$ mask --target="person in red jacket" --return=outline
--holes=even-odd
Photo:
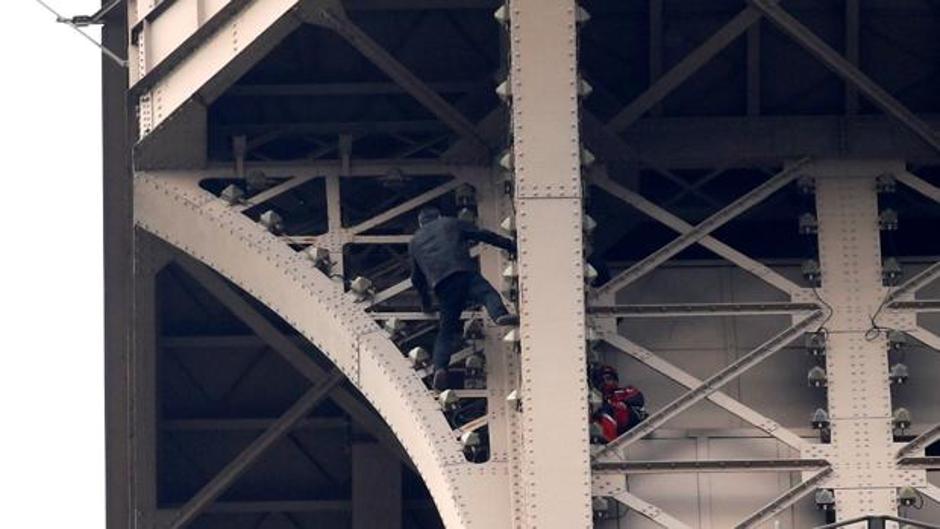
[[[647,413],[645,409],[645,398],[641,391],[632,385],[621,387],[617,371],[609,365],[601,365],[595,369],[592,375],[592,382],[594,386],[603,395],[603,403],[598,411],[592,416],[592,421],[598,425],[605,441],[610,442],[634,427],[647,417]]]

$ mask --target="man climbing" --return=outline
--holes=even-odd
[[[432,311],[431,291],[437,297],[440,307],[440,325],[433,353],[434,372],[432,386],[435,390],[442,391],[448,388],[448,366],[459,336],[461,314],[468,306],[482,304],[493,321],[499,325],[518,325],[518,316],[509,313],[497,291],[480,274],[476,261],[470,256],[469,247],[473,242],[483,242],[515,254],[516,249],[515,242],[492,232],[480,229],[471,223],[442,215],[438,209],[429,206],[419,213],[419,227],[408,246],[412,261],[412,284],[421,296],[422,310],[427,313]]]

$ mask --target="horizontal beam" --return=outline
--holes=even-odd
[[[767,165],[781,165],[789,160],[806,156],[817,158],[865,158],[900,159],[918,163],[932,163],[940,161],[940,155],[910,132],[884,116],[793,116],[783,117],[764,116],[760,117],[687,117],[642,119],[623,132],[622,139],[636,151],[657,162],[660,167],[670,169],[697,169],[727,166],[747,167]],[[940,127],[940,115],[921,115],[933,128]],[[604,153],[598,151],[600,161],[607,161]]]
[[[217,502],[206,509],[205,513],[222,514],[249,514],[272,513],[311,513],[334,512],[349,512],[352,507],[350,500],[295,500],[293,501],[239,501]],[[406,508],[412,510],[425,510],[434,509],[434,504],[430,499],[408,500],[403,503]],[[180,506],[170,504],[163,510],[166,516],[171,516]]]
[[[285,84],[245,85],[235,85],[225,93],[225,97],[268,97],[301,96],[319,97],[328,96],[389,95],[408,93],[400,86],[390,82],[363,82],[359,83]],[[485,85],[481,83],[467,82],[450,82],[448,83],[429,83],[429,87],[436,92],[453,94],[460,93],[471,93],[485,89]]]
[[[704,473],[745,472],[796,472],[825,469],[829,466],[828,461],[819,459],[782,459],[778,460],[720,460],[698,461],[643,461],[609,462],[594,463],[591,468],[595,474],[627,474],[631,475],[642,474]]]
[[[236,124],[213,127],[213,132],[226,136],[250,135],[276,132],[280,135],[297,134],[318,134],[329,135],[342,133],[363,135],[367,134],[390,133],[439,133],[449,130],[445,124],[435,120],[412,120],[410,121],[379,121],[345,122],[266,123],[254,123]]]
[[[712,304],[651,304],[617,305],[593,305],[588,308],[588,312],[595,315],[601,315],[621,318],[674,317],[703,317],[736,316],[771,315],[777,314],[788,315],[801,312],[811,312],[819,309],[818,304],[808,303],[716,303]]]
[[[162,431],[177,432],[195,432],[257,431],[264,430],[270,427],[276,419],[270,418],[248,418],[244,419],[173,419],[160,421],[159,427]],[[349,427],[350,421],[345,418],[310,418],[299,421],[293,428],[294,431],[301,430],[344,429]]]
[[[904,457],[898,460],[897,463],[898,467],[903,469],[910,470],[914,469],[921,470],[940,470],[940,457],[932,456],[926,456],[922,457]]]
[[[812,31],[778,5],[778,0],[749,0],[750,5],[756,8],[772,23],[815,57],[825,66],[844,79],[877,106],[909,129],[931,147],[940,153],[940,135],[926,122],[913,113],[893,96],[830,46]]]

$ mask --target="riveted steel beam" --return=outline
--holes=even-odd
[[[777,314],[790,315],[797,313],[819,310],[819,305],[811,303],[717,303],[715,304],[642,304],[620,305],[605,305],[593,304],[588,308],[588,312],[593,315],[621,318],[691,317],[748,316],[759,315],[773,315]]]
[[[783,348],[800,336],[823,315],[818,311],[783,331],[679,397],[650,415],[645,421],[617,438],[594,455],[594,460],[603,460],[642,438],[692,406],[710,396],[721,387]]]
[[[338,385],[346,379],[339,370],[334,369],[323,381],[309,390],[265,431],[228,464],[211,480],[198,491],[178,512],[174,520],[167,525],[167,529],[181,529],[187,526],[201,514],[219,497],[254,463],[308,414]]]
[[[583,217],[577,50],[577,5],[575,1],[509,0],[510,69],[515,205],[518,250],[521,351],[521,439],[518,484],[522,504],[521,527],[545,529],[593,528],[592,518],[589,446],[587,427],[587,383],[583,374],[586,364],[584,302]]]
[[[781,30],[818,59],[828,68],[841,77],[888,114],[896,119],[933,148],[940,151],[940,138],[934,129],[904,106],[893,96],[799,21],[779,6],[776,0],[749,0],[751,6],[758,10]]]
[[[681,235],[646,258],[616,276],[606,284],[597,290],[599,295],[620,290],[642,277],[683,250],[699,241],[717,229],[758,204],[799,176],[800,169],[808,163],[809,159],[803,159],[790,166],[689,230],[684,230]]]
[[[644,461],[604,462],[592,464],[592,469],[595,475],[602,474],[626,474],[630,475],[645,474],[666,474],[752,472],[796,472],[826,469],[830,465],[826,460],[816,459],[777,459],[775,460],[718,460],[696,461]]]

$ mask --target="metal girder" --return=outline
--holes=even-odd
[[[925,448],[929,445],[940,439],[940,424],[938,424],[921,434],[898,450],[896,457],[901,458]]]
[[[691,527],[670,515],[659,508],[624,490],[610,496],[610,497],[626,506],[638,514],[666,529],[692,529]]]
[[[940,204],[940,188],[937,187],[911,173],[904,171],[900,171],[894,175],[898,180],[928,198],[939,204]]]
[[[720,391],[715,391],[706,397],[709,401],[798,451],[803,452],[808,448],[808,443],[798,435],[769,418],[754,410],[737,400]],[[623,353],[628,355],[669,379],[689,389],[693,389],[701,386],[704,382],[641,346],[618,334],[606,333],[601,338],[606,342]]]
[[[923,487],[918,488],[924,495],[938,503],[940,503],[940,487],[929,483]]]
[[[646,155],[646,153],[633,147],[612,131],[605,127],[599,119],[586,109],[581,110],[581,133],[587,146],[593,150],[606,162],[621,161],[631,163],[641,163],[684,190],[697,196],[707,203],[713,205],[718,205],[712,198],[696,189],[690,184],[667,169],[658,159],[654,159]],[[669,159],[668,155],[663,159]]]
[[[805,26],[779,6],[776,0],[749,0],[751,6],[757,9],[780,29],[817,58],[828,68],[846,80],[879,107],[912,131],[924,141],[940,152],[940,137],[929,125],[914,114],[889,93]]]
[[[940,457],[935,457],[922,456],[920,457],[902,457],[897,462],[898,467],[904,469],[935,470],[940,470]]]
[[[267,0],[263,2],[249,2],[245,0],[231,0],[202,24],[198,24],[192,33],[175,46],[158,65],[149,65],[149,36],[145,30],[138,35],[137,51],[140,77],[131,92],[139,101],[140,127],[142,137],[147,136],[198,94],[204,103],[213,100],[245,70],[300,24],[299,19],[290,15],[298,0]],[[170,17],[166,32],[171,34],[179,30]],[[192,6],[188,3],[176,3],[182,10]],[[169,17],[166,13],[159,18]]]
[[[812,303],[715,303],[709,304],[701,303],[699,304],[673,304],[589,305],[588,312],[593,315],[621,318],[695,317],[742,316],[757,315],[789,315],[802,312],[811,312],[819,309],[819,305]]]
[[[456,132],[476,145],[483,153],[488,152],[489,147],[472,122],[402,64],[392,55],[349,19],[342,7],[335,2],[323,2],[316,1],[305,4],[306,18],[308,22],[330,28],[342,37],[442,121]]]
[[[921,327],[915,329],[909,330],[906,332],[911,335],[919,341],[931,348],[937,351],[940,351],[940,336],[939,336],[933,332]]]
[[[697,242],[703,246],[728,260],[762,280],[788,294],[793,298],[799,298],[805,290],[765,265],[749,257],[707,234]],[[591,175],[591,182],[615,197],[629,204],[643,213],[673,229],[681,233],[686,233],[693,230],[693,226],[634,192],[613,181],[607,175],[595,170]]]
[[[697,461],[642,461],[608,462],[594,463],[591,468],[595,475],[604,474],[626,474],[630,475],[645,474],[666,474],[748,472],[798,472],[824,469],[830,465],[826,460],[816,459],[778,459],[776,460],[719,460]]]
[[[656,160],[661,167],[671,169],[698,169],[722,166],[733,160],[740,168],[766,165],[781,165],[789,160],[807,156],[817,159],[827,158],[900,159],[921,163],[936,163],[940,158],[940,154],[925,144],[911,132],[882,115],[832,116],[764,116],[757,117],[686,117],[648,118],[638,121],[621,135],[624,142],[647,159]],[[936,129],[940,123],[935,114],[920,116]],[[592,146],[603,157],[609,157],[611,153]],[[591,138],[592,127],[585,127],[586,137]],[[595,131],[593,144],[597,146],[599,135]]]
[[[587,424],[587,384],[583,373],[586,365],[585,336],[583,220],[577,53],[577,3],[573,0],[509,0],[509,22],[513,170],[519,270],[519,304],[521,344],[521,397],[522,403],[520,461],[518,483],[523,512],[519,513],[522,527],[545,529],[592,528],[590,457]]]
[[[931,265],[921,272],[901,285],[895,288],[886,299],[886,304],[891,304],[905,298],[910,298],[919,290],[940,278],[940,262]]]
[[[690,77],[748,29],[762,18],[758,9],[747,7],[700,46],[654,83],[650,88],[612,118],[606,127],[614,133],[622,132],[639,119],[647,112]]]
[[[271,427],[276,419],[183,419],[161,420],[159,424],[160,431],[262,431]],[[346,429],[350,427],[350,421],[344,417],[330,418],[313,418],[301,420],[294,426],[293,430],[315,430]]]
[[[481,170],[481,166],[477,165],[445,162],[438,159],[379,159],[359,161],[351,164],[348,168],[344,168],[341,160],[292,161],[280,162],[246,162],[245,166],[246,170],[262,171],[269,178],[284,178],[305,176],[320,177],[335,175],[345,178],[372,178],[384,176],[391,170],[401,170],[407,178],[438,177],[451,175],[465,178],[470,182],[475,181],[470,175]],[[214,178],[233,178],[232,162],[215,162],[208,165],[208,168],[174,173],[178,177],[185,175],[195,181]],[[490,170],[487,166],[482,170]]]
[[[750,209],[798,177],[800,169],[808,163],[808,158],[798,161],[692,228],[687,230],[683,230],[680,236],[623,272],[619,274],[596,291],[601,295],[610,292],[615,292],[627,286],[695,243],[744,212]]]
[[[832,468],[827,468],[818,472],[811,477],[785,492],[735,526],[735,529],[751,529],[757,527],[761,524],[795,503],[816,489],[820,484],[824,480],[832,473]]]
[[[469,505],[482,505],[484,495],[508,488],[505,463],[497,461],[487,463],[490,472],[471,473],[477,466],[467,461],[436,401],[428,392],[405,357],[373,320],[341,287],[313,267],[311,263],[258,224],[199,187],[198,180],[189,175],[138,173],[135,178],[135,207],[138,226],[164,239],[204,262],[276,313],[326,355],[350,380],[376,409],[402,443],[426,483],[448,529],[465,529],[476,521],[482,523],[505,516],[504,507],[499,501],[485,509],[468,509]],[[288,338],[283,347],[290,348],[294,345]]]
[[[594,460],[601,460],[605,457],[630,445],[712,394],[725,384],[747,371],[784,347],[801,335],[815,322],[821,317],[822,313],[819,310],[773,337],[765,343],[746,354],[717,373],[655,412],[637,426],[615,439],[594,455]]]
[[[423,205],[437,198],[450,192],[467,182],[461,178],[456,178],[446,183],[436,187],[383,212],[373,217],[347,229],[348,233],[357,235],[374,228],[399,216]]]
[[[284,182],[257,194],[248,199],[245,204],[238,206],[239,210],[243,211],[264,203],[277,197],[308,182],[312,181],[315,177],[311,175],[306,175],[291,178]]]
[[[362,82],[356,83],[287,84],[235,85],[226,92],[226,97],[267,97],[300,96],[321,97],[332,96],[375,95],[390,95],[408,93],[400,85],[390,82]],[[438,93],[465,93],[477,91],[485,88],[484,84],[473,82],[442,82],[440,83],[429,83],[428,87]]]
[[[174,520],[167,525],[167,529],[181,529],[187,526],[201,514],[237,480],[246,470],[308,414],[337,386],[346,378],[339,370],[334,369],[323,381],[309,390],[263,433],[228,464],[211,480],[205,485],[183,506],[179,510]]]
[[[806,173],[816,180],[815,197],[818,222],[819,262],[823,279],[819,294],[831,308],[831,316],[827,322],[826,386],[831,435],[829,459],[836,470],[827,486],[835,492],[838,519],[896,512],[898,487],[925,479],[926,475],[900,472],[893,465],[897,448],[893,442],[892,410],[888,355],[884,352],[889,348],[884,332],[873,338],[865,333],[872,324],[871,318],[890,290],[882,284],[882,265],[881,236],[878,228],[879,202],[875,181],[878,176],[895,171],[904,164],[897,161],[831,161],[816,163]],[[853,472],[844,469],[867,467],[873,468],[876,464],[886,466],[885,470]]]
[[[886,529],[887,525],[884,523],[888,521],[897,522],[898,526],[906,529],[910,528],[923,529],[940,529],[940,526],[929,524],[924,522],[891,516],[864,516],[816,527],[813,529],[830,529],[843,528],[853,524],[866,523],[868,529]]]

